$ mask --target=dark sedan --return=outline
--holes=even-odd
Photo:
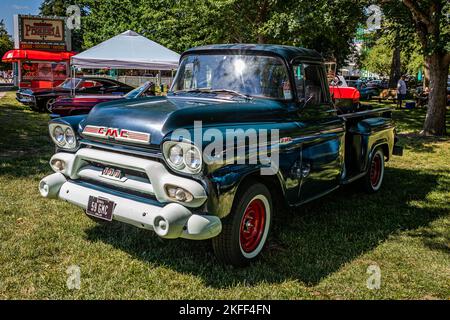
[[[77,94],[112,94],[123,95],[134,89],[133,87],[112,79],[107,78],[87,77],[82,77],[80,78],[69,78],[59,85],[53,88],[20,89],[16,94],[16,99],[23,104],[30,106],[31,109],[40,112],[48,110],[50,106],[54,103],[57,97],[70,95],[73,90]]]

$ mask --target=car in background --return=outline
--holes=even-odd
[[[366,85],[369,87],[375,87],[381,89],[386,89],[390,86],[389,85],[388,81],[379,79],[375,79],[377,80],[373,80],[366,82]]]
[[[369,85],[362,81],[358,80],[354,81],[347,81],[348,85],[349,86],[355,88],[360,92],[361,100],[369,100],[374,96],[378,96],[380,92],[381,89],[377,86]]]
[[[142,97],[155,96],[155,84],[152,82],[146,82],[141,86],[131,91],[124,95],[110,94],[86,95],[80,95],[73,97],[58,97],[54,103],[49,106],[49,110],[52,114],[52,118],[84,114],[86,114],[96,105],[103,102],[107,102],[120,99],[132,99]]]
[[[345,113],[360,111],[360,95],[359,90],[355,88],[348,85],[348,81],[343,76],[337,75],[329,84],[330,93],[334,103],[337,108]]]
[[[120,82],[113,79],[97,77],[81,77],[79,78],[67,78],[64,82],[57,86],[52,88],[32,88],[20,89],[16,94],[16,100],[25,105],[30,106],[31,110],[42,112],[47,110],[56,100],[59,96],[69,96],[73,90],[77,94],[111,94],[124,95],[135,88]]]

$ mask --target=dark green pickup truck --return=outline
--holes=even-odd
[[[285,208],[293,208],[327,194],[342,185],[358,180],[369,193],[379,191],[384,178],[384,166],[394,153],[401,154],[401,148],[395,146],[395,133],[390,109],[365,110],[345,113],[334,106],[330,96],[322,57],[316,51],[290,46],[230,44],[193,48],[182,54],[179,67],[169,94],[165,97],[150,97],[118,100],[97,105],[86,115],[53,119],[48,128],[58,151],[49,162],[55,173],[42,179],[39,186],[42,196],[62,199],[80,207],[91,217],[108,221],[116,220],[154,231],[161,237],[199,240],[212,239],[214,251],[220,260],[235,265],[244,265],[258,257],[265,245],[276,214]]]

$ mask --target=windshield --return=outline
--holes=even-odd
[[[230,55],[188,55],[182,60],[172,87],[171,91],[175,93],[194,91],[195,92],[209,92],[207,91],[215,92],[226,91],[233,93],[257,97],[262,97],[278,99],[292,99],[292,93],[287,70],[281,59],[268,56],[242,55]]]
[[[73,89],[77,87],[81,80],[82,79],[74,78],[67,78],[64,82],[59,85],[59,87],[66,89]]]

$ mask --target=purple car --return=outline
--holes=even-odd
[[[49,106],[49,110],[52,114],[53,117],[60,116],[66,116],[86,114],[96,105],[103,102],[107,102],[120,99],[131,99],[148,96],[155,96],[155,87],[153,82],[147,82],[146,83],[124,95],[110,94],[85,95],[81,95],[73,97],[59,97],[53,104]]]

